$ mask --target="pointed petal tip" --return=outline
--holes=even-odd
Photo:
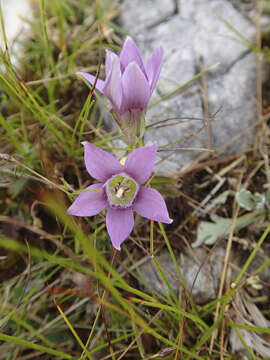
[[[169,224],[167,225],[172,224],[173,221],[174,220],[168,217],[166,219],[163,215],[163,218],[158,220],[158,222],[164,223],[165,224]]]
[[[161,63],[163,62],[164,53],[164,49],[161,45],[158,49],[159,54]]]
[[[135,42],[131,36],[129,35],[127,35],[125,40],[124,43],[131,42],[135,43]]]
[[[85,189],[90,191],[84,192],[78,195],[78,196],[67,210],[67,214],[74,216],[85,217],[92,216],[96,215],[102,211],[107,207],[107,202],[104,196],[102,188],[104,184],[99,183],[97,184],[93,184]]]
[[[130,37],[127,37],[123,45],[119,58],[120,58],[121,68],[122,73],[125,73],[124,72],[127,67],[132,61],[136,62],[139,67],[146,78],[146,74],[142,58],[140,51],[137,46],[135,41]]]
[[[71,209],[70,211],[71,205],[66,211],[68,215],[73,215]]]
[[[105,82],[102,80],[93,75],[83,72],[76,72],[76,75],[80,76],[82,78],[88,82],[92,87],[94,83],[95,85],[95,89],[99,90],[102,94]]]
[[[129,47],[129,50],[137,52],[139,55],[140,57],[140,52],[138,48],[136,43],[132,37],[128,35],[125,40],[123,46],[122,50],[127,47]]]
[[[75,200],[68,208],[66,211],[68,215],[74,216],[78,216],[76,211],[73,209],[75,209],[74,204]]]
[[[119,56],[110,50],[108,49],[106,49],[106,58],[108,57],[109,59],[107,60],[114,61],[115,59],[119,59]]]
[[[173,221],[174,220],[168,217],[167,219],[163,219],[158,221],[157,220],[153,220],[155,221],[166,224],[171,224]]]
[[[154,144],[147,146],[150,148],[156,151],[158,150],[158,146],[157,143],[152,143]]]
[[[160,51],[161,54],[162,52],[162,56],[164,54],[164,50],[163,46],[161,46],[157,49]]]
[[[172,223],[172,219],[170,219],[165,201],[161,194],[157,190],[153,188],[149,188],[144,186],[141,186],[137,197],[134,203],[133,209],[140,215],[154,221],[168,224]]]
[[[74,73],[76,74],[76,75],[85,79],[88,81],[89,81],[88,78],[88,76],[91,76],[91,74],[87,74],[89,73],[79,71],[79,72]]]
[[[116,245],[112,244],[114,248],[115,249],[119,251],[121,251],[121,249],[120,245]]]

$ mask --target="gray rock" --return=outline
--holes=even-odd
[[[126,25],[132,27],[133,31],[139,32],[140,30],[144,31],[147,25],[149,27],[154,26],[161,21],[165,21],[166,19],[174,14],[175,10],[175,4],[176,4],[174,0],[167,0],[158,2],[158,4],[156,0],[133,1],[127,1],[124,3],[123,12],[121,16],[127,20]]]
[[[251,12],[255,11],[257,5],[255,1],[251,0],[230,0],[233,6],[247,16],[249,16]]]
[[[215,249],[214,254],[210,254],[202,248],[195,249],[193,254],[181,254],[179,261],[179,268],[188,289],[197,304],[202,304],[214,299],[217,297],[220,276],[223,266],[223,260],[225,253],[225,247],[219,247]],[[145,281],[151,288],[160,293],[165,294],[170,292],[163,281],[151,258],[149,261],[142,265],[140,269],[141,273],[144,274]],[[177,294],[182,285],[173,262],[169,253],[164,251],[160,256],[156,257],[158,262],[174,292]]]
[[[10,0],[1,2],[2,9],[5,26],[5,31],[7,39],[9,50],[11,57],[12,61],[17,65],[17,60],[22,54],[22,47],[20,43],[26,36],[27,32],[30,28],[29,24],[24,20],[26,19],[31,20],[33,16],[33,11],[30,0]],[[1,33],[0,36],[0,46],[4,49],[4,43]]]
[[[217,298],[221,274],[223,267],[223,262],[226,250],[226,240],[214,248],[211,253],[203,248],[197,248],[192,250],[192,252],[187,249],[185,253],[181,253],[177,260],[180,271],[184,279],[186,285],[194,300],[198,304],[202,304]],[[170,293],[166,285],[152,260],[150,259],[139,267],[140,274],[143,274],[145,282],[149,288],[154,290],[164,295]],[[171,257],[168,251],[164,250],[156,258],[170,285],[174,292],[178,294],[183,287]],[[243,256],[243,251],[233,249],[230,256],[232,267],[230,267],[231,273],[231,279],[235,279],[238,274],[237,268],[240,269],[246,261],[248,255]],[[266,248],[266,252],[259,252],[253,260],[247,270],[248,274],[253,274],[259,267],[269,259],[269,252]],[[269,282],[270,270],[269,265],[259,274],[257,283],[263,286],[264,294],[269,294],[269,288],[264,284]]]
[[[210,139],[211,149],[225,153],[233,153],[250,146],[255,128],[251,126],[256,120],[257,109],[252,97],[256,97],[256,66],[255,57],[246,44],[240,41],[230,27],[224,23],[223,19],[229,23],[251,42],[255,36],[255,26],[228,0],[200,0],[178,1],[178,12],[174,1],[164,0],[157,0],[147,1],[133,0],[128,2],[121,16],[122,23],[127,32],[136,39],[145,59],[158,46],[162,45],[165,53],[164,64],[157,90],[154,95],[153,101],[158,100],[163,96],[191,79],[201,70],[218,62],[221,64],[206,75],[208,107],[209,115],[213,114],[222,107],[215,119],[210,122]],[[147,114],[148,124],[153,120],[162,120],[170,118],[188,117],[205,118],[205,103],[202,98],[201,83],[200,79],[169,98],[149,109]],[[146,143],[156,142],[161,146],[179,140],[177,147],[206,148],[208,143],[208,131],[206,127],[200,131],[206,122],[200,120],[188,120],[174,125],[147,131],[146,136]],[[188,151],[160,151],[156,171],[161,174],[171,175],[188,164],[202,152],[192,150]],[[236,138],[238,138],[225,148],[224,145]],[[190,135],[195,132],[200,132],[194,136]]]

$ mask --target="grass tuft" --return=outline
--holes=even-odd
[[[209,220],[208,213],[214,211],[220,216],[232,219],[232,223],[246,211],[234,205],[230,195],[221,204],[214,201],[224,192],[235,193],[240,187],[249,188],[252,193],[264,194],[269,186],[269,113],[262,114],[259,132],[252,150],[226,157],[218,157],[210,149],[173,179],[158,177],[151,179],[151,186],[156,187],[167,197],[171,216],[175,221],[169,228],[136,217],[136,227],[120,253],[115,253],[110,243],[102,214],[91,218],[75,219],[66,214],[67,205],[91,182],[84,168],[81,140],[86,140],[111,151],[119,150],[113,141],[120,137],[116,130],[110,132],[104,124],[106,104],[74,74],[80,70],[104,76],[104,49],[119,50],[124,32],[116,21],[121,9],[118,1],[60,0],[56,1],[40,0],[35,9],[28,37],[22,43],[23,54],[16,66],[11,62],[10,50],[6,40],[3,15],[0,10],[1,33],[6,46],[0,52],[1,69],[0,74],[0,213],[0,360],[23,359],[161,359],[234,359],[229,341],[231,330],[235,331],[250,358],[259,359],[267,347],[263,340],[269,337],[269,329],[265,326],[269,321],[269,283],[262,276],[269,267],[269,259],[265,257],[269,244],[269,215],[264,222],[246,226],[236,235],[232,227],[227,243],[219,239],[213,247],[202,246],[207,255],[201,262],[191,245],[195,240],[198,225],[201,220]],[[209,257],[214,254],[222,265],[222,274],[214,274],[216,278],[222,278],[216,298],[204,301],[193,294],[197,278],[190,284],[182,270],[181,258],[184,253],[201,265],[197,275],[208,265]],[[213,65],[150,106],[154,106],[182,90],[193,81],[198,81],[217,65]],[[150,263],[160,282],[159,290],[150,283],[144,263]],[[147,131],[187,119],[161,119],[147,126]],[[264,50],[249,43],[234,29],[235,35],[260,57]],[[261,348],[251,347],[242,332],[258,342]],[[164,266],[159,255],[166,250],[171,262]],[[219,246],[228,247],[225,259],[219,257],[217,250]],[[160,150],[169,150],[184,139],[180,139],[176,143],[166,144]],[[238,254],[243,261],[235,264],[232,254]],[[170,281],[176,278],[177,292]],[[170,263],[174,267],[170,277]]]

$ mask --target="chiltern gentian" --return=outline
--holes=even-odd
[[[95,179],[99,181],[99,183],[89,186],[89,192],[84,192],[79,195],[74,202],[68,209],[68,213],[77,216],[92,216],[97,214],[107,207],[106,226],[113,246],[120,251],[120,245],[129,235],[133,229],[134,223],[133,210],[142,216],[155,221],[166,223],[171,223],[165,202],[160,193],[156,190],[142,185],[151,175],[154,165],[157,148],[156,145],[140,147],[136,149],[127,156],[124,167],[110,154],[85,141],[83,142],[85,154],[84,156],[86,168],[89,174]]]
[[[155,50],[144,65],[139,51],[135,43],[131,38],[127,38],[124,44],[119,57],[111,51],[107,51],[105,65],[106,81],[98,79],[96,83],[96,88],[110,100],[113,108],[111,112],[118,125],[126,137],[129,143],[134,143],[138,137],[143,136],[144,126],[144,117],[146,109],[159,77],[161,70],[163,58],[163,49],[160,47]],[[90,84],[94,84],[95,80],[95,76],[82,72],[77,73],[83,76]]]

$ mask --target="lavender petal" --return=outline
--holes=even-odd
[[[149,84],[144,75],[139,67],[135,62],[131,62],[127,67],[122,77],[123,99],[121,111],[124,112],[130,109],[146,109],[148,103],[151,95],[150,90]]]
[[[139,184],[143,184],[150,176],[153,170],[157,149],[157,145],[155,144],[151,146],[146,146],[136,149],[131,153],[127,157],[124,168],[127,173],[136,180]]]
[[[107,202],[104,196],[103,184],[94,184],[86,188],[92,190],[98,189],[96,191],[92,191],[81,193],[75,200],[71,206],[67,209],[68,214],[76,216],[92,216],[97,214],[107,207]]]
[[[77,72],[76,74],[81,76],[86,80],[87,80],[92,86],[95,82],[96,77],[90,74],[83,72]],[[97,79],[95,86],[96,89],[103,93],[103,90],[105,83],[103,80]]]
[[[108,64],[107,67],[109,71],[110,68],[110,71],[106,78],[106,80],[103,88],[103,92],[105,96],[109,99],[113,106],[116,111],[119,112],[120,110],[121,105],[122,101],[122,91],[121,76],[122,76],[120,68],[120,61],[118,56],[111,52],[108,56],[111,58],[107,60]]]
[[[84,152],[84,157],[86,168],[89,174],[94,178],[102,182],[104,182],[113,175],[114,175],[124,170],[121,165],[112,155],[107,152],[103,150],[98,148],[90,143],[86,141],[82,142],[84,146],[85,154]]]
[[[141,186],[139,193],[135,201],[133,208],[138,214],[151,220],[164,223],[170,224],[173,220],[169,218],[169,216],[166,204],[163,198],[160,193],[156,190],[152,188],[148,188]]]
[[[146,76],[145,68],[144,67],[142,58],[139,50],[136,44],[132,38],[128,37],[125,42],[123,46],[122,50],[120,54],[120,58],[121,70],[123,74],[125,70],[129,63],[134,62],[137,64],[145,76]]]
[[[149,81],[151,94],[154,90],[157,82],[160,75],[161,70],[163,61],[163,54],[164,52],[162,47],[158,48],[154,52],[147,61],[147,62],[145,67],[147,76]]]
[[[106,50],[105,66],[105,70],[106,76],[108,76],[111,70],[112,62],[112,58],[113,60],[115,56],[119,57],[118,56],[109,50]]]
[[[106,224],[107,230],[111,239],[112,244],[115,249],[120,250],[120,246],[123,241],[129,236],[133,228],[134,224],[134,218],[133,213],[131,209],[117,209],[109,208],[107,212],[106,219]]]

